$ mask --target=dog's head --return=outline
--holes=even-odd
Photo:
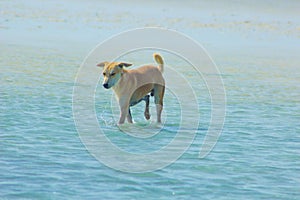
[[[103,67],[103,74],[104,78],[103,85],[104,88],[108,89],[112,87],[118,82],[121,77],[123,73],[123,67],[128,67],[132,65],[133,64],[122,62],[102,62],[96,65],[99,67]]]

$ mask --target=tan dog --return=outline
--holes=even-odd
[[[119,124],[123,124],[127,116],[128,123],[132,123],[132,118],[130,110],[130,106],[132,106],[138,103],[143,100],[146,101],[146,106],[144,114],[146,119],[150,119],[149,108],[149,92],[156,99],[154,99],[156,106],[157,118],[157,122],[161,124],[161,114],[163,106],[163,100],[165,88],[165,83],[164,79],[162,75],[164,64],[162,57],[158,54],[154,54],[153,56],[155,60],[158,64],[158,66],[147,65],[136,69],[128,70],[123,68],[133,65],[128,63],[122,62],[103,62],[98,64],[99,67],[104,67],[103,72],[104,79],[103,83],[103,87],[107,89],[112,88],[117,96],[117,100],[119,104],[121,112],[119,122]]]

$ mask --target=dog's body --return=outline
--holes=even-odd
[[[118,102],[120,107],[121,113],[119,121],[119,124],[123,124],[127,116],[128,123],[132,123],[132,119],[129,107],[134,105],[138,103],[143,100],[146,101],[145,116],[146,119],[150,119],[149,108],[149,93],[154,96],[155,100],[157,115],[157,122],[160,123],[161,121],[161,114],[163,106],[163,100],[165,87],[165,83],[164,79],[162,75],[164,64],[162,57],[158,54],[154,54],[154,60],[158,63],[158,67],[149,65],[140,67],[140,68],[129,70],[124,69],[124,67],[132,66],[131,64],[122,62],[102,62],[96,66],[104,67],[103,73],[104,77],[103,86],[107,89],[112,88],[116,94]]]

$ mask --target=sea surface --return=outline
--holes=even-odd
[[[231,199],[300,199],[300,32],[299,1],[253,1],[245,3],[237,1],[194,1],[186,2],[176,1],[168,2],[152,1],[147,3],[133,0],[127,1],[71,1],[1,0],[0,6],[0,199]],[[110,37],[123,31],[144,27],[159,27],[178,31],[192,38],[203,46],[218,68],[221,74],[210,74],[219,77],[223,80],[226,96],[226,117],[222,132],[215,147],[205,158],[199,158],[199,153],[210,124],[212,104],[210,93],[202,77],[190,70],[189,64],[169,52],[162,52],[167,66],[175,70],[191,82],[200,110],[199,125],[192,143],[182,156],[169,165],[156,170],[140,173],[129,173],[114,169],[101,162],[86,148],[76,128],[72,109],[74,84],[81,65],[90,52],[96,45]],[[131,131],[133,135],[129,135],[119,130],[116,125],[119,112],[112,91],[102,89],[101,78],[95,92],[95,111],[98,122],[108,139],[122,150],[131,153],[145,154],[160,150],[174,138],[180,126],[182,109],[176,95],[170,90],[166,89],[163,117],[163,128],[155,124],[155,106],[151,98],[151,121],[147,122],[143,117],[144,104],[142,103],[132,108],[135,125],[126,124],[123,128]],[[131,52],[126,58],[136,66],[152,62],[152,50]],[[149,138],[134,137],[134,133],[141,137],[141,130],[158,132]],[[186,86],[178,84],[180,91],[185,94]],[[185,120],[193,121],[194,114]],[[94,70],[101,76],[100,70]]]

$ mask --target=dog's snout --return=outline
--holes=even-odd
[[[108,83],[104,83],[103,86],[104,88],[108,89]]]

